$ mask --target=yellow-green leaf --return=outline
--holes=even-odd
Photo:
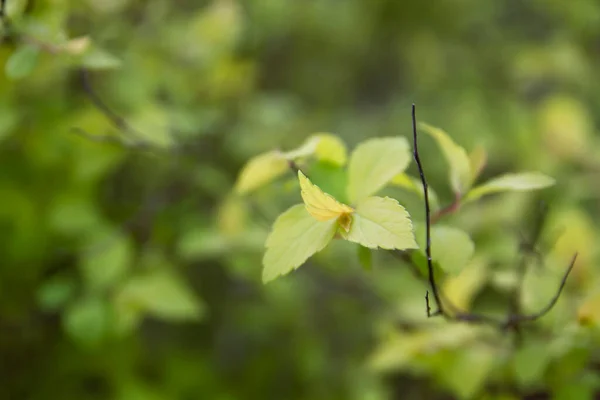
[[[357,206],[353,215],[352,222],[349,233],[341,232],[343,236],[348,240],[369,248],[398,249],[402,250],[407,249],[413,249],[418,247],[415,241],[412,224],[407,210],[394,199],[387,197],[369,197],[363,201]]]
[[[318,140],[315,152],[318,159],[323,161],[327,161],[339,166],[345,165],[347,160],[347,150],[345,144],[338,136],[328,133],[320,133],[315,135]]]
[[[347,160],[347,150],[343,141],[336,135],[329,133],[317,133],[312,135],[299,147],[283,154],[284,157],[289,160],[294,160],[315,155],[318,160],[325,161],[338,166],[344,166]]]
[[[410,176],[405,173],[400,173],[392,178],[391,184],[412,192],[423,198],[424,191],[420,179]],[[438,203],[437,196],[434,190],[428,185],[429,201],[434,209]]]
[[[406,169],[411,159],[411,155],[408,142],[404,137],[387,137],[385,138],[375,138],[366,141],[357,146],[350,157],[349,166],[348,198],[353,202],[357,202],[370,196],[385,186],[392,178]]]
[[[451,186],[455,194],[463,194],[467,192],[472,183],[471,163],[469,158],[465,149],[454,142],[446,132],[440,129],[421,122],[419,126],[427,133],[431,135],[437,142],[449,166],[449,174]]]
[[[447,273],[453,275],[457,275],[466,267],[474,253],[474,245],[468,234],[460,229],[441,225],[437,225],[431,228],[431,248],[433,261],[439,264],[440,268]],[[419,241],[423,250],[425,248],[423,227],[419,227],[418,232],[423,234],[419,234]]]
[[[27,44],[18,48],[8,59],[5,65],[5,70],[6,76],[10,79],[20,79],[30,74],[36,66],[40,51],[37,46]]]
[[[240,194],[246,194],[270,182],[285,173],[288,169],[288,163],[283,154],[278,151],[271,151],[261,154],[251,159],[242,169],[238,177],[235,187],[236,192]]]
[[[183,321],[199,319],[205,312],[204,306],[196,296],[181,279],[171,272],[164,270],[154,270],[145,274],[134,277],[128,281],[118,293],[116,300],[121,306],[127,306],[158,318],[170,321]]]
[[[472,189],[467,195],[464,200],[466,202],[475,200],[485,195],[501,192],[510,191],[527,191],[545,188],[555,184],[555,180],[548,176],[538,172],[526,172],[522,173],[507,174],[491,180],[483,184]]]
[[[266,242],[266,252],[263,258],[263,268],[262,281],[266,283],[299,267],[311,256],[322,249],[332,240],[337,228],[337,220],[319,221],[314,218],[308,213],[303,204],[299,204],[291,207],[277,218],[269,235]]]
[[[332,196],[322,191],[319,187],[315,185],[300,171],[298,171],[298,175],[301,189],[301,193],[306,209],[310,215],[319,221],[326,221],[339,218],[343,216],[343,214],[350,214],[354,212],[352,208],[338,201]]]
[[[471,183],[474,183],[479,176],[483,170],[487,162],[487,153],[484,147],[480,145],[475,148],[469,155],[471,175]]]

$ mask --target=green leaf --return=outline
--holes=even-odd
[[[464,200],[464,202],[472,201],[476,200],[485,195],[507,191],[527,191],[545,188],[555,184],[555,180],[548,176],[538,172],[526,172],[522,173],[507,174],[491,180],[483,184],[472,189],[467,195]]]
[[[62,307],[72,296],[75,292],[76,285],[73,280],[63,276],[59,276],[51,279],[43,283],[41,287],[38,290],[37,294],[38,302],[43,310],[50,311],[55,311]]]
[[[36,65],[40,51],[37,46],[29,45],[23,45],[14,52],[7,61],[5,65],[5,71],[7,78],[16,80],[20,79],[28,75],[32,72]]]
[[[127,272],[133,261],[134,253],[132,244],[128,237],[109,231],[107,235],[102,235],[99,244],[102,247],[97,251],[87,251],[84,255],[80,265],[87,284],[93,289],[101,290],[109,287],[120,280]]]
[[[86,67],[92,70],[107,70],[119,68],[121,65],[121,60],[104,50],[98,48],[94,48],[88,52],[82,57],[81,62],[82,66]]]
[[[469,155],[470,166],[471,174],[471,184],[474,183],[484,169],[487,162],[487,152],[483,146],[477,146]]]
[[[423,198],[424,191],[420,179],[410,176],[405,173],[401,173],[393,177],[390,183],[393,185],[417,194],[421,198]],[[437,196],[433,189],[429,185],[428,187],[429,199],[432,206],[433,207],[438,204]]]
[[[145,274],[131,278],[118,292],[116,300],[122,307],[126,305],[160,319],[170,321],[181,321],[196,320],[202,317],[205,311],[204,306],[196,296],[179,277],[169,271],[157,269]]]
[[[372,269],[372,253],[371,249],[368,248],[361,245],[359,245],[357,249],[357,250],[359,261],[364,270],[369,271],[373,270]]]
[[[290,151],[283,154],[286,159],[290,160],[294,160],[315,155],[318,160],[330,163],[337,166],[344,166],[347,160],[347,150],[344,142],[336,135],[329,133],[317,133],[312,135],[298,148]]]
[[[81,300],[75,303],[66,310],[63,321],[63,325],[66,332],[76,341],[85,346],[92,347],[98,345],[105,336],[109,322],[109,310],[106,303],[102,299],[93,297]]]
[[[350,202],[355,203],[375,193],[386,185],[393,177],[402,172],[408,167],[411,157],[408,143],[404,137],[388,137],[386,138],[378,138],[367,140],[356,147],[351,156],[348,169],[348,177],[349,181],[347,190]]]
[[[289,168],[288,163],[283,154],[278,151],[270,151],[259,155],[251,159],[242,169],[238,177],[235,187],[236,192],[240,194],[246,194],[272,181],[286,172]]]
[[[291,207],[279,216],[275,222],[266,242],[266,252],[263,258],[264,267],[262,277],[263,282],[266,283],[299,267],[312,255],[322,250],[332,239],[337,229],[337,220],[333,219],[326,221],[318,221],[309,214],[302,203]]]
[[[443,154],[449,166],[449,177],[452,188],[455,194],[463,194],[467,192],[472,183],[471,163],[469,158],[465,149],[454,142],[446,132],[440,129],[421,122],[420,128],[430,135],[435,139]]]
[[[532,342],[518,348],[513,360],[513,365],[515,376],[518,382],[524,385],[530,385],[540,382],[547,367],[551,360],[552,353],[548,349],[548,344],[541,342]]]
[[[328,133],[320,133],[315,136],[319,139],[315,151],[316,155],[319,160],[329,162],[338,166],[342,166],[346,164],[347,158],[347,150],[345,144],[338,136]]]
[[[405,208],[399,204],[396,200],[388,197],[383,198],[379,197],[369,197],[362,202],[356,207],[349,233],[341,232],[347,240],[357,243],[369,248],[398,249],[402,250],[407,249],[413,249],[418,247],[414,237],[412,223],[409,215]]]
[[[459,273],[466,267],[473,255],[474,251],[474,245],[469,235],[460,229],[441,225],[437,225],[431,228],[431,244],[432,258],[440,267],[444,271],[449,274],[454,275]],[[421,247],[425,252],[425,236],[424,227],[419,227],[417,231]]]
[[[484,385],[488,376],[492,371],[497,357],[493,350],[489,347],[480,346],[474,347],[466,348],[455,354],[451,367],[447,368],[442,368],[440,371],[442,378],[446,383],[460,399],[471,399],[480,392]]]

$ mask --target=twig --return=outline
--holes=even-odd
[[[435,280],[431,252],[431,224],[428,186],[425,175],[418,152],[417,127],[416,118],[416,108],[414,103],[412,107],[413,143],[414,143],[413,155],[418,168],[423,188],[425,208],[426,238],[426,252],[428,272],[428,279],[436,303],[437,309],[435,312],[431,313],[429,307],[428,295],[426,296],[428,311],[427,313],[428,317],[439,315],[446,316],[443,307]]]
[[[491,316],[460,311],[446,298],[442,303],[442,294],[436,282],[431,254],[431,217],[428,193],[428,185],[418,151],[417,129],[415,104],[412,108],[413,142],[414,149],[413,153],[419,172],[423,188],[425,207],[426,239],[426,249],[428,280],[436,305],[437,309],[432,313],[428,290],[425,295],[426,313],[428,317],[441,315],[446,319],[478,324],[489,324],[500,329],[512,329],[518,332],[519,324],[523,322],[529,322],[534,321],[543,316],[551,310],[560,296],[575,262],[577,254],[573,257],[563,277],[560,285],[555,295],[547,305],[537,313],[526,315],[520,315],[518,308],[518,301],[522,287],[521,282],[525,273],[526,263],[526,254],[518,268],[519,279],[518,290],[513,294],[508,315],[503,321]],[[543,220],[536,227],[533,236],[536,242],[541,233]]]

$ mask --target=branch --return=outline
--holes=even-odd
[[[551,310],[560,296],[576,260],[577,253],[573,258],[563,277],[557,292],[546,307],[536,313],[528,315],[520,315],[518,307],[518,302],[522,288],[522,281],[525,274],[527,253],[524,255],[518,269],[519,283],[512,297],[509,312],[505,320],[500,320],[494,317],[485,315],[460,311],[447,299],[442,300],[443,295],[436,282],[435,278],[431,253],[431,216],[428,192],[428,186],[418,150],[416,115],[415,105],[412,104],[412,113],[414,158],[418,168],[423,188],[425,207],[426,239],[426,251],[428,279],[437,310],[432,311],[428,290],[425,296],[427,317],[442,315],[446,320],[452,320],[478,324],[488,324],[501,329],[511,328],[518,332],[519,324],[523,322],[534,321],[543,316]],[[534,246],[541,233],[544,218],[542,217],[536,226],[533,234]],[[456,200],[447,210],[437,214],[439,216],[452,212],[459,204]]]
[[[413,139],[414,147],[413,152],[414,158],[418,168],[423,188],[425,208],[426,238],[426,252],[428,272],[428,280],[436,303],[437,309],[435,312],[431,313],[429,302],[428,291],[426,295],[427,311],[427,317],[439,315],[447,316],[443,307],[435,280],[432,261],[431,250],[431,228],[430,207],[428,190],[428,186],[423,168],[420,159],[418,151],[417,129],[416,116],[416,109],[415,104],[412,104],[412,111]]]

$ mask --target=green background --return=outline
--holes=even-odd
[[[597,133],[600,101],[600,3],[594,0],[475,1],[328,0],[94,1],[6,0],[8,18],[2,24],[0,104],[0,399],[356,399],[535,398],[589,399],[599,388],[600,269],[597,250],[600,186],[600,144]],[[469,151],[482,144],[489,156],[481,181],[510,171],[537,170],[554,177],[558,184],[542,192],[497,195],[465,207],[443,222],[466,230],[475,241],[475,260],[484,272],[447,290],[485,312],[503,312],[515,272],[520,236],[532,228],[541,198],[551,207],[540,251],[548,261],[531,269],[524,286],[523,307],[533,312],[548,302],[573,252],[579,251],[579,260],[555,311],[524,330],[521,344],[515,346],[512,334],[425,318],[424,286],[403,263],[383,252],[374,252],[372,272],[361,269],[355,247],[338,240],[294,273],[263,286],[261,278],[264,241],[276,216],[301,200],[291,175],[231,203],[237,173],[252,156],[273,149],[292,150],[313,132],[335,132],[351,147],[370,137],[411,134],[410,106],[414,101],[420,119],[443,129]],[[431,138],[423,137],[421,156],[442,205],[452,201],[445,163]],[[407,207],[415,221],[422,221],[422,205],[416,196],[398,189],[384,190]],[[328,190],[336,191],[336,175],[323,170],[321,179]],[[110,120],[103,103],[120,116]]]

